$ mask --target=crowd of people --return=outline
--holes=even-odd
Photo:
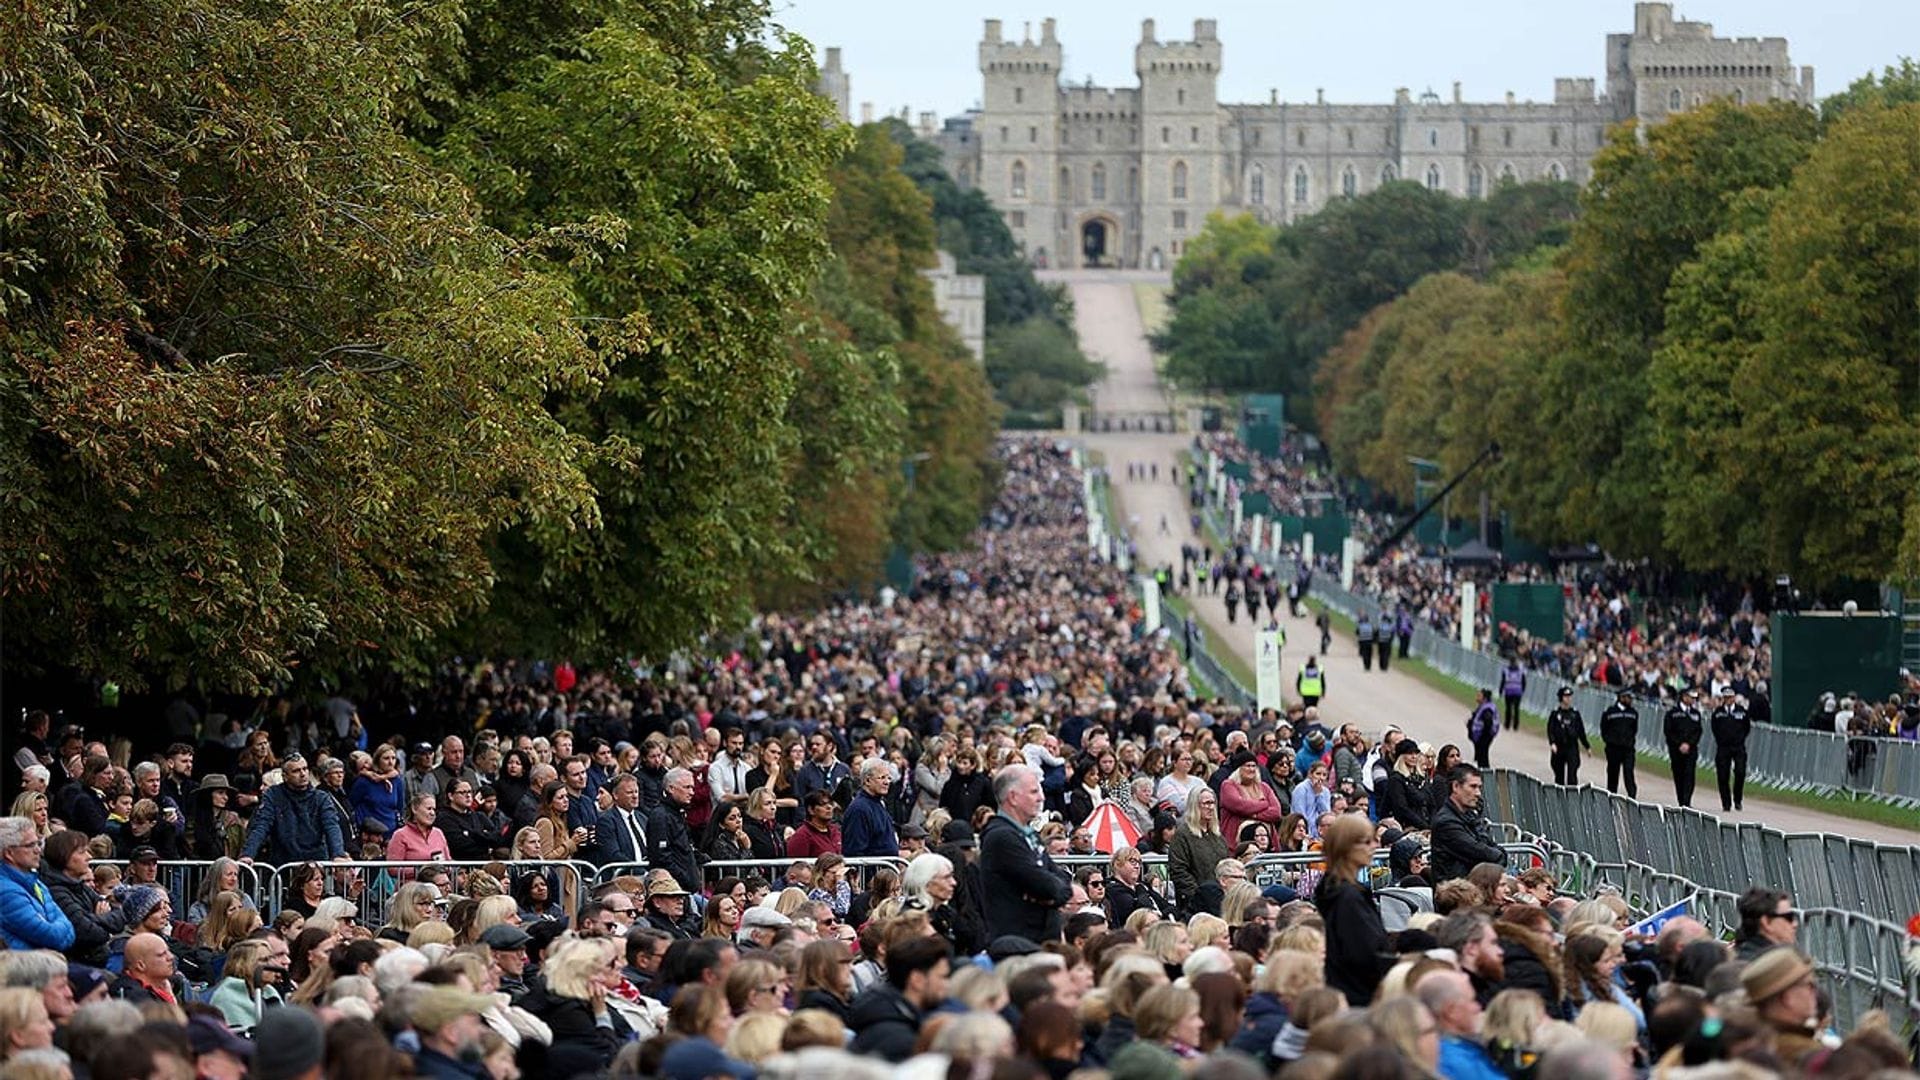
[[[251,704],[181,700],[109,740],[28,717],[12,813],[0,826],[0,1080],[161,1077],[361,1078],[965,1076],[979,1078],[1390,1077],[1866,1076],[1907,1064],[1902,1046],[1871,1022],[1840,1038],[1787,895],[1758,888],[1741,900],[1741,936],[1727,945],[1690,918],[1639,925],[1618,895],[1566,896],[1542,867],[1511,866],[1482,810],[1482,777],[1457,748],[1327,726],[1305,701],[1261,714],[1195,698],[1165,634],[1147,634],[1124,574],[1087,553],[1081,477],[1067,448],[1041,440],[1007,441],[1004,487],[970,550],[924,560],[914,588],[807,614],[765,616],[736,648],[670,669],[581,670],[566,662],[451,663],[428,688]],[[1390,930],[1377,900],[1392,895],[1412,913]]]
[[[1693,687],[1715,696],[1731,686],[1763,723],[1772,719],[1766,694],[1773,666],[1766,613],[1750,587],[1687,585],[1654,568],[1580,559],[1549,566],[1522,561],[1462,564],[1423,551],[1411,538],[1392,547],[1375,565],[1356,565],[1353,592],[1381,603],[1401,637],[1412,622],[1427,626],[1449,640],[1460,637],[1460,583],[1477,583],[1474,639],[1542,677],[1632,690],[1637,697],[1663,704],[1676,703]],[[1337,511],[1345,515],[1354,534],[1370,542],[1391,532],[1396,520],[1369,507],[1354,489],[1333,477],[1294,439],[1285,439],[1276,457],[1254,453],[1231,432],[1198,435],[1193,448],[1198,473],[1210,452],[1247,473],[1247,479],[1230,481],[1234,492],[1263,494],[1277,514],[1309,516]],[[1903,689],[1882,702],[1837,687],[1809,715],[1782,720],[1840,734],[1920,740],[1920,680],[1903,671]],[[1557,583],[1564,598],[1564,634],[1553,640],[1493,619],[1490,585],[1496,582]],[[1236,553],[1208,553],[1215,577],[1232,574]],[[1337,577],[1340,552],[1318,551],[1316,569]],[[1235,543],[1251,540],[1249,519]],[[1190,473],[1180,481],[1192,486],[1199,477]]]

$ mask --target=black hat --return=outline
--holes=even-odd
[[[898,827],[896,831],[899,838],[903,839],[926,840],[928,835],[925,829],[920,826],[909,823]]]
[[[1411,929],[1405,929],[1400,932],[1396,941],[1396,951],[1401,955],[1424,952],[1440,947],[1437,938],[1428,931]]]
[[[1618,697],[1623,698],[1629,698],[1633,695],[1631,689],[1626,687],[1621,687],[1616,692]]]
[[[1396,759],[1421,752],[1419,743],[1415,739],[1408,738],[1400,741],[1394,748],[1393,755]]]
[[[409,753],[414,756],[433,754],[435,749],[432,743],[423,741],[414,743]]]
[[[1255,755],[1245,749],[1236,752],[1228,758],[1225,764],[1229,771],[1237,770],[1247,764],[1258,761]]]
[[[148,845],[142,845],[134,848],[131,853],[129,859],[130,863],[151,862],[157,862],[161,859],[156,848]]]
[[[1030,955],[1041,951],[1040,945],[1030,939],[1017,935],[1003,935],[992,940],[985,950],[990,960],[998,963],[1011,957]]]
[[[971,849],[978,846],[973,829],[968,823],[960,821],[950,821],[942,828],[941,841],[943,845],[954,846]]]
[[[502,923],[488,928],[480,937],[480,942],[492,949],[501,950],[509,950],[524,949],[532,937],[528,933],[511,924]]]
[[[1558,692],[1558,697],[1565,698],[1572,696],[1573,692],[1572,688],[1568,686],[1562,686]]]

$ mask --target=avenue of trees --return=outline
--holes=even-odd
[[[889,547],[958,544],[994,489],[991,445],[998,414],[986,376],[935,312],[925,280],[937,235],[928,199],[901,170],[902,152],[883,128],[833,125],[806,44],[769,26],[763,1],[451,0],[419,6],[348,0],[236,5],[204,0],[7,6],[0,19],[0,363],[0,610],[9,676],[243,691],[375,670],[416,671],[456,648],[650,658],[743,623],[760,604],[801,602],[874,576]]]
[[[1446,231],[1447,214],[1472,219],[1474,206],[1447,209],[1408,190],[1342,205],[1290,229],[1263,230],[1245,221],[1215,221],[1176,273],[1178,314],[1168,339],[1170,367],[1204,361],[1238,374],[1219,386],[1280,389],[1303,395],[1299,419],[1326,439],[1337,466],[1406,504],[1413,496],[1408,455],[1437,460],[1451,473],[1496,439],[1508,452],[1487,483],[1520,535],[1546,544],[1596,540],[1615,556],[1743,577],[1786,572],[1813,585],[1920,577],[1920,121],[1920,73],[1910,61],[1828,100],[1819,114],[1796,106],[1711,104],[1640,133],[1622,124],[1598,156],[1570,228],[1556,212],[1500,229],[1487,259]],[[1287,275],[1329,234],[1355,240],[1311,265],[1360,267],[1345,284]],[[1500,221],[1496,203],[1522,190],[1506,187],[1489,199],[1484,220]],[[1267,301],[1248,314],[1246,296]]]

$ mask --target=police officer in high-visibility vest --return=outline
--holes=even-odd
[[[1704,723],[1697,705],[1699,694],[1697,689],[1690,688],[1665,716],[1664,733],[1668,748],[1678,806],[1690,808],[1697,778],[1699,745],[1704,729]]]
[[[1622,688],[1618,692],[1617,701],[1602,714],[1600,729],[1607,765],[1607,788],[1610,793],[1618,792],[1622,778],[1629,798],[1637,798],[1637,783],[1635,777],[1635,747],[1640,716],[1631,703],[1632,695],[1630,689]]]
[[[1317,657],[1309,655],[1300,668],[1296,681],[1296,688],[1305,706],[1315,707],[1324,695],[1326,686],[1324,673],[1317,663]]]

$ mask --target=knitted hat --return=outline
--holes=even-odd
[[[1747,966],[1740,976],[1750,1004],[1759,1005],[1781,994],[1813,974],[1814,968],[1810,961],[1795,948],[1777,947],[1764,952]]]
[[[307,1073],[322,1063],[324,1056],[324,1033],[316,1015],[306,1007],[290,1004],[266,1010],[254,1033],[255,1052],[250,1077],[254,1080],[292,1080]]]
[[[130,887],[126,892],[123,901],[123,909],[128,927],[132,927],[142,922],[167,899],[167,893],[157,886],[144,885]]]
[[[1134,1041],[1121,1048],[1109,1062],[1109,1074],[1112,1080],[1179,1080],[1183,1076],[1178,1060],[1169,1051],[1153,1043]]]

